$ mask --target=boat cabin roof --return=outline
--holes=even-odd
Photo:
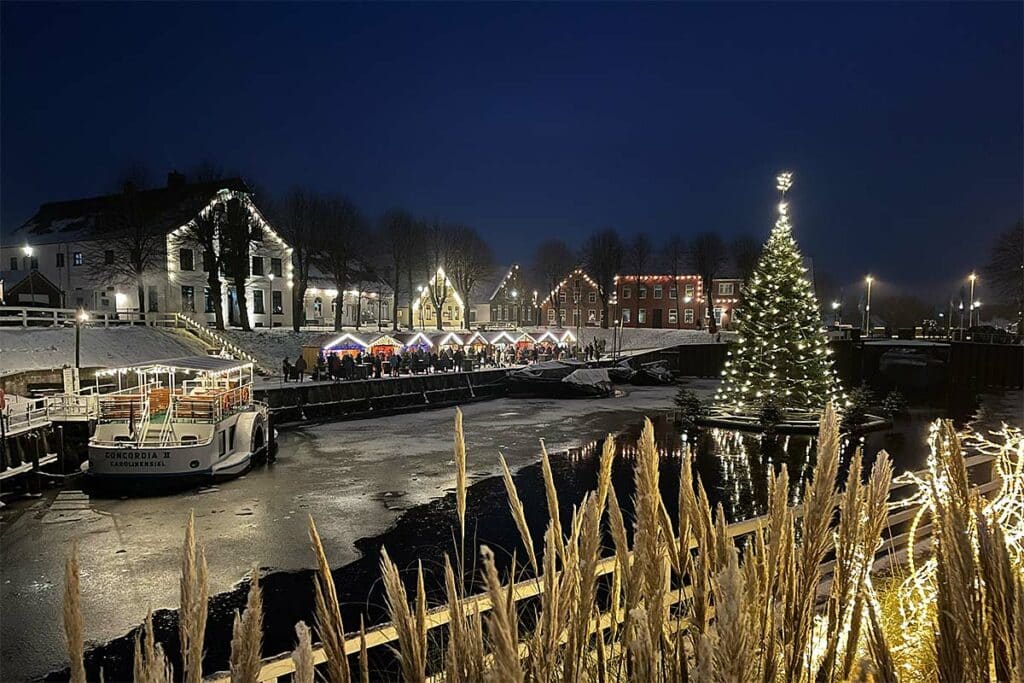
[[[119,368],[110,368],[100,374],[114,374],[120,372],[132,372],[186,370],[210,374],[219,374],[234,370],[240,370],[252,366],[252,362],[248,361],[214,356],[190,356],[180,358],[155,361]]]

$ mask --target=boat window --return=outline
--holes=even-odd
[[[198,442],[198,437],[195,435],[189,434],[187,435],[182,435],[180,440],[183,445],[188,444],[194,444]]]
[[[234,446],[236,427],[237,426],[233,425],[229,428],[228,437],[228,449],[232,451],[234,450]]]
[[[224,456],[226,453],[226,432],[219,432],[219,455]]]
[[[113,438],[115,443],[121,443],[132,442],[133,440],[130,435],[117,435]]]

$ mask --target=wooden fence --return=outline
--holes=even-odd
[[[929,537],[931,530],[931,524],[919,525],[914,540],[903,528],[918,514],[919,506],[908,506],[889,515],[883,535],[883,542],[876,553],[876,562],[888,562],[892,558],[898,559],[911,550],[910,543]],[[976,455],[966,459],[965,464],[980,494],[987,496],[998,490],[1001,482],[996,476],[994,455]],[[290,652],[265,659],[258,678],[261,683],[284,681],[296,670]],[[385,623],[367,630],[365,637],[367,650],[393,644],[398,640],[397,630],[391,623]],[[536,597],[543,591],[543,580],[532,578],[512,584],[513,601],[517,603]],[[735,540],[764,527],[769,521],[767,515],[732,523],[727,526],[727,535]],[[451,617],[448,605],[440,605],[428,611],[426,623],[427,632],[447,626]],[[478,594],[466,598],[463,603],[463,614],[486,613],[492,609],[492,602],[487,594]],[[604,612],[590,625],[590,633],[607,630],[613,623],[621,623],[624,616],[620,609],[614,612]],[[613,572],[616,566],[616,556],[604,557],[598,564],[596,571],[597,576],[605,576]],[[360,648],[360,636],[354,633],[345,639],[345,652],[349,655],[359,654]],[[690,598],[686,588],[672,591],[669,609]],[[230,675],[222,671],[206,678],[207,683],[230,683]],[[323,646],[317,645],[313,648],[314,664],[321,665],[327,661]],[[833,568],[833,560],[822,564],[823,581],[827,581]],[[893,492],[911,486],[906,483],[895,483],[890,490],[890,498]],[[800,518],[803,513],[802,506],[795,506],[795,518]],[[697,547],[693,539],[690,546],[691,550]],[[507,594],[507,587],[500,592]]]

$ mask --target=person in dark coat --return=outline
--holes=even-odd
[[[284,377],[284,381],[286,382],[290,381],[291,374],[292,370],[292,366],[288,358],[286,356],[282,362],[282,372]]]
[[[337,354],[331,354],[328,359],[328,374],[332,380],[336,381],[340,378],[341,364]]]
[[[307,368],[307,364],[303,356],[301,354],[297,359],[295,366],[294,365],[297,374],[297,378],[299,382],[303,382],[303,376]]]

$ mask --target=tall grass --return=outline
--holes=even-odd
[[[787,470],[768,473],[768,513],[743,539],[734,538],[720,506],[715,510],[687,452],[681,461],[676,519],[671,519],[662,496],[658,452],[651,423],[646,421],[636,448],[632,520],[625,517],[610,476],[616,449],[610,437],[601,453],[597,486],[563,520],[548,453],[541,443],[541,462],[548,515],[541,548],[536,547],[515,482],[503,458],[500,463],[509,507],[526,558],[502,578],[490,548],[479,549],[483,595],[468,601],[463,582],[467,469],[461,414],[457,414],[455,444],[457,520],[456,561],[444,556],[447,632],[443,652],[432,653],[423,566],[417,567],[414,596],[385,550],[380,567],[403,680],[421,682],[437,675],[452,683],[488,680],[552,682],[613,681],[787,681],[908,680],[975,681],[1024,679],[1024,577],[1020,544],[1024,534],[1024,437],[1009,431],[997,464],[1004,486],[992,502],[982,500],[968,482],[960,437],[949,422],[936,425],[928,475],[919,481],[915,501],[929,515],[933,538],[924,558],[910,565],[906,580],[882,580],[872,574],[887,518],[893,470],[886,452],[878,453],[867,473],[861,451],[851,457],[843,490],[838,487],[840,464],[839,421],[830,406],[821,417],[814,474],[804,482],[800,509],[789,505]],[[332,683],[351,682],[350,655],[359,659],[360,680],[370,680],[366,631],[361,622],[357,647],[347,646],[334,581],[312,518],[309,533],[318,568],[314,581],[316,630],[322,649],[321,676]],[[204,622],[194,612],[205,599],[205,567],[190,518],[184,549],[181,605],[191,605],[182,650],[188,677],[194,676],[196,635]],[[255,681],[259,665],[261,610],[258,576],[254,572],[246,611],[236,617],[231,659],[232,680]],[[136,681],[167,681],[172,676],[148,619],[136,643]],[[75,614],[78,577],[74,554],[67,570],[66,629],[73,665],[81,647],[81,618]],[[298,624],[294,681],[308,683],[315,678],[311,630]],[[922,637],[934,644],[912,661],[905,655],[906,642]],[[536,599],[517,602],[516,591],[528,584],[539,589]],[[926,527],[918,518],[914,533]]]

